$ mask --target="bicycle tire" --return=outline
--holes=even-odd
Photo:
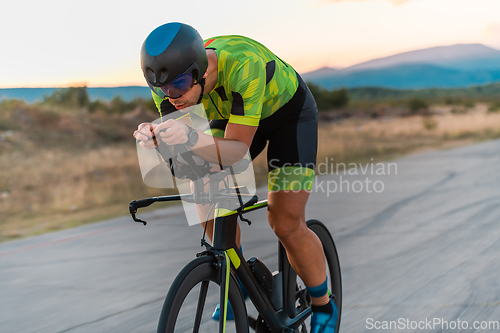
[[[307,225],[318,237],[322,243],[329,272],[329,290],[338,309],[338,317],[335,332],[339,332],[341,318],[342,300],[342,285],[340,264],[337,251],[332,236],[324,224],[317,220],[307,220]]]
[[[193,260],[182,269],[173,282],[169,290],[164,303],[159,320],[157,333],[172,333],[179,332],[175,330],[179,313],[184,302],[189,293],[198,285],[204,281],[208,282],[212,282],[220,286],[221,271],[215,267],[216,259],[210,255],[197,258]],[[234,315],[234,326],[236,333],[248,333],[248,321],[247,312],[244,300],[236,279],[231,272],[229,284],[229,299]],[[189,332],[196,332],[193,327]],[[205,299],[202,306],[205,306]],[[200,286],[200,290],[204,289]]]

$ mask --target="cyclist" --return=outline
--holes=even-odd
[[[211,133],[200,132],[178,120],[170,119],[158,125],[147,123],[140,124],[134,134],[144,148],[153,148],[151,128],[156,136],[168,145],[185,144],[202,158],[217,163],[214,157],[197,148],[205,146],[214,141],[234,153],[236,164],[248,150],[253,159],[268,145],[268,219],[270,225],[285,248],[291,265],[307,286],[312,302],[311,332],[334,332],[338,314],[335,304],[329,299],[326,278],[326,267],[321,243],[315,234],[306,227],[305,209],[311,188],[315,169],[317,145],[317,108],[313,96],[299,75],[293,68],[261,44],[247,37],[231,35],[202,39],[196,30],[189,25],[175,22],[162,25],[151,32],[143,43],[141,51],[141,66],[146,80],[152,91],[153,98],[162,116],[202,102],[210,121]],[[213,219],[207,225],[209,238],[213,233]],[[241,234],[238,227],[237,238]],[[218,318],[217,309],[214,318]]]

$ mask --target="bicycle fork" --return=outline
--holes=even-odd
[[[228,251],[215,250],[212,247],[211,252],[214,252],[217,263],[215,264],[221,273],[220,294],[220,309],[219,328],[219,332],[226,333],[227,309],[229,291],[229,283],[231,271],[230,269],[231,265],[231,254],[228,255]]]

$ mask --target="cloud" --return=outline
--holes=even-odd
[[[356,2],[363,1],[375,1],[373,0],[319,0],[321,4],[322,3],[333,3],[351,1],[358,1]],[[418,0],[382,0],[384,1],[388,1],[394,4],[395,5],[400,5],[408,2],[415,1],[420,1]]]

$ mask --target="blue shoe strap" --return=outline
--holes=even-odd
[[[324,313],[320,312],[313,312],[313,314],[311,320],[311,328],[315,327],[313,326],[318,326],[335,328],[338,318],[338,311],[337,307],[334,302],[330,300],[333,309],[333,313],[331,314]]]

